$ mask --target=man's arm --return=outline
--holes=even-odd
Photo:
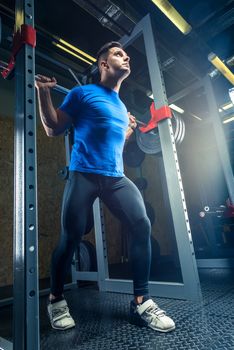
[[[37,90],[38,99],[39,107],[39,112],[42,123],[47,135],[51,137],[56,136],[64,132],[71,124],[71,119],[69,115],[62,111],[54,108],[51,98],[50,89],[54,87],[57,83],[55,78],[49,78],[44,76],[38,75],[35,83]]]
[[[128,112],[129,122],[128,129],[127,129],[125,138],[126,140],[127,141],[133,133],[137,126],[137,123],[135,117],[130,114],[130,112]]]

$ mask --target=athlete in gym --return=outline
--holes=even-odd
[[[71,155],[69,174],[64,193],[61,218],[61,233],[60,240],[52,255],[51,274],[51,291],[48,304],[48,312],[52,328],[63,330],[76,326],[63,295],[63,290],[66,273],[70,267],[74,251],[86,231],[87,221],[94,201],[98,196],[116,217],[120,219],[128,228],[130,235],[130,257],[132,266],[134,299],[130,306],[130,318],[135,324],[147,326],[157,331],[166,332],[173,330],[175,325],[172,319],[168,317],[150,297],[148,284],[151,260],[151,247],[150,243],[151,225],[147,215],[142,197],[136,186],[124,175],[122,155],[125,139],[129,137],[136,126],[135,118],[128,113],[125,106],[119,97],[119,91],[121,84],[130,74],[130,59],[119,42],[111,42],[104,45],[97,54],[97,60],[100,73],[100,84],[91,84],[73,88],[65,98],[61,106],[57,110],[53,106],[49,90],[56,85],[56,80],[41,75],[37,77],[36,86],[38,94],[39,108],[42,123],[48,136],[58,136],[73,124],[74,130],[74,143]]]

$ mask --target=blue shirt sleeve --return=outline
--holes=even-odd
[[[83,94],[83,92],[82,87],[75,87],[67,94],[64,100],[60,106],[59,109],[63,111],[73,118],[73,119],[77,117],[78,114],[80,109],[80,105]]]

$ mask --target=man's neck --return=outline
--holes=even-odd
[[[103,86],[108,88],[118,93],[119,93],[119,92],[121,85],[122,81],[120,80],[112,79],[111,77],[107,79],[101,79],[100,81],[100,85],[104,85]]]

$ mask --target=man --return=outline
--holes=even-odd
[[[119,42],[109,42],[98,51],[97,60],[101,78],[99,84],[92,84],[73,88],[66,97],[58,109],[54,109],[50,95],[50,90],[56,83],[55,77],[51,79],[43,76],[38,76],[36,83],[38,95],[40,116],[47,135],[54,136],[61,134],[73,123],[74,129],[74,140],[69,171],[69,177],[65,188],[62,207],[61,234],[60,240],[52,255],[51,276],[51,291],[48,304],[48,312],[52,328],[63,330],[76,326],[71,316],[63,293],[63,289],[66,273],[70,266],[74,252],[86,230],[87,222],[94,201],[98,196],[115,215],[127,225],[130,233],[130,257],[132,266],[133,278],[134,299],[131,303],[130,308],[131,321],[136,324],[149,327],[155,330],[166,332],[173,330],[175,326],[173,320],[168,317],[149,296],[148,284],[151,260],[151,249],[150,242],[151,226],[147,215],[142,197],[136,186],[124,175],[122,155],[125,139],[131,135],[136,125],[135,118],[128,113],[118,94],[123,80],[127,78],[130,73],[129,57]]]

